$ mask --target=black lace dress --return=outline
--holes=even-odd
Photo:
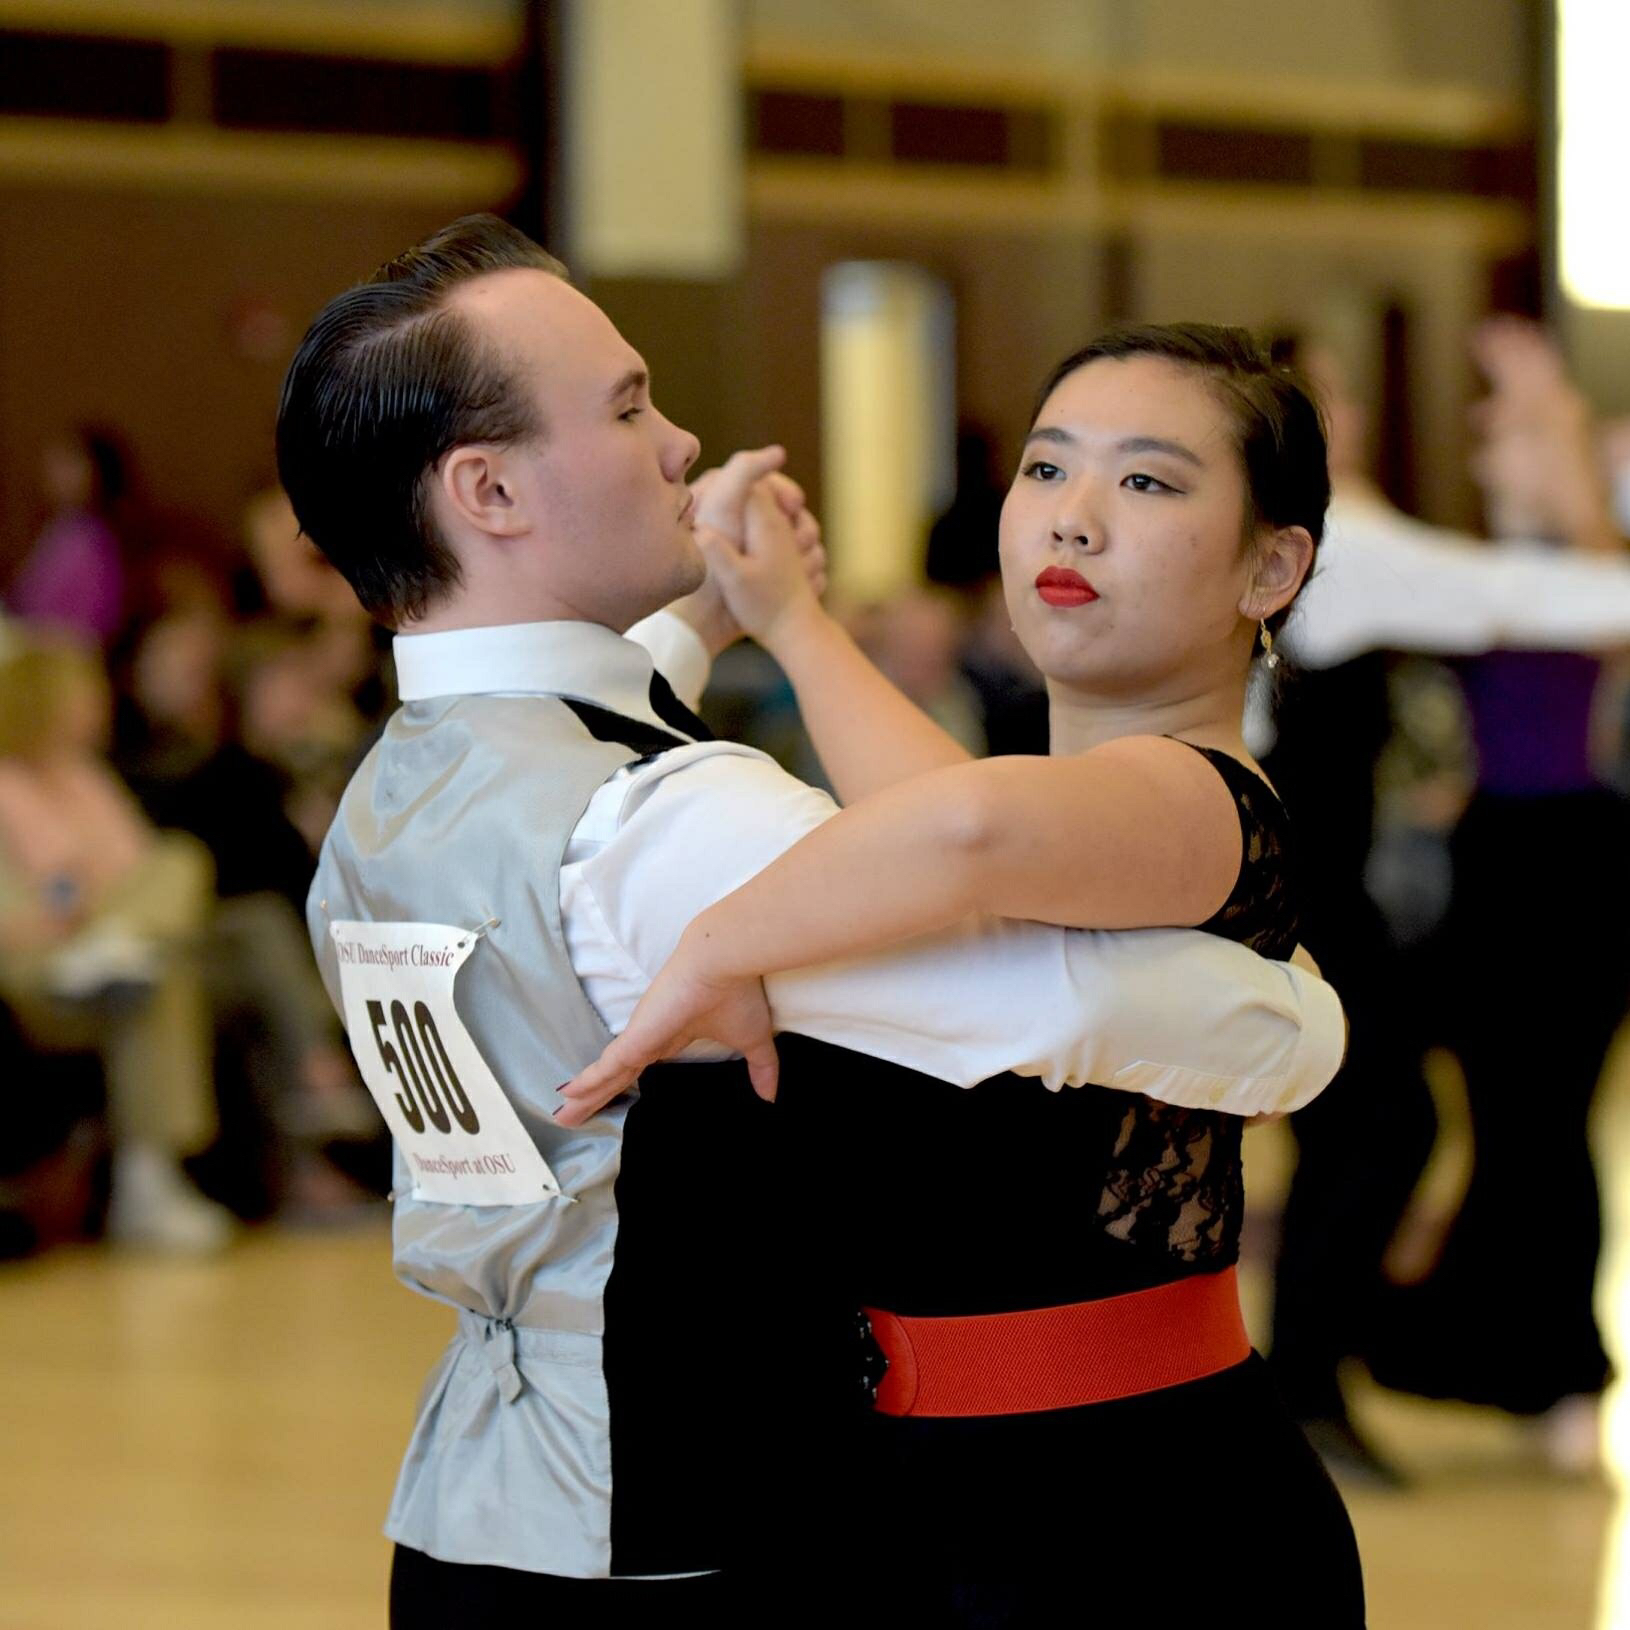
[[[1121,1260],[1107,1252],[1105,1266],[1120,1291],[1165,1283],[1191,1272],[1216,1272],[1238,1261],[1244,1205],[1241,1147],[1244,1124],[1238,1116],[1168,1105],[1140,1096],[1125,1104],[1107,1163],[1099,1216],[1105,1238],[1129,1245],[1138,1255]],[[1282,960],[1293,954],[1298,940],[1298,908],[1287,822],[1280,802],[1261,777],[1224,752],[1196,748],[1214,766],[1234,797],[1243,829],[1240,874],[1227,901],[1201,929],[1243,944],[1265,957]],[[1106,1284],[1098,1294],[1115,1294]]]
[[[1243,1364],[1197,1382],[1106,1404],[1036,1414],[966,1419],[868,1417],[862,1426],[852,1497],[874,1545],[868,1622],[1017,1627],[1110,1624],[1134,1612],[1139,1623],[1232,1622],[1342,1630],[1365,1622],[1356,1544],[1341,1498],[1275,1395],[1264,1364],[1255,1354]],[[1051,1094],[1035,1082],[1007,1076],[969,1092],[948,1092],[941,1082],[880,1082],[863,1137],[835,1169],[830,1139],[823,1147],[825,1187],[847,1171],[846,1192],[828,1203],[864,1304],[920,1316],[997,1312],[1097,1299],[1220,1270],[1237,1261],[1243,1213],[1240,1119],[1094,1087]],[[1225,754],[1201,749],[1234,795],[1242,830],[1241,874],[1230,898],[1204,929],[1279,958],[1297,943],[1297,907],[1288,828],[1279,802],[1262,778]],[[782,1053],[812,1044],[784,1036]]]

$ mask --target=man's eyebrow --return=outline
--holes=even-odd
[[[649,373],[642,365],[630,369],[622,375],[607,393],[606,402],[612,402],[630,392],[644,389],[649,384]]]

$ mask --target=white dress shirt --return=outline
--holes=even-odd
[[[1096,1082],[1177,1103],[1247,1115],[1300,1107],[1336,1073],[1344,1045],[1344,1020],[1332,988],[1289,964],[1267,961],[1224,939],[1192,930],[1085,931],[985,918],[853,961],[776,975],[767,982],[776,1028],[843,1045],[967,1087],[1012,1069],[1055,1088]],[[684,746],[618,770],[593,797],[568,846],[561,874],[561,916],[568,955],[589,999],[613,1032],[618,1031],[694,916],[746,881],[837,809],[830,797],[798,781],[761,752],[726,741]],[[532,624],[399,637],[394,645],[402,700],[457,693],[569,695],[666,729],[637,684],[585,685],[582,675],[605,671],[589,658],[611,634],[594,624]],[[661,613],[628,636],[653,653],[676,693],[694,706],[710,670],[706,649],[685,623]]]
[[[1499,648],[1591,650],[1630,645],[1630,559],[1571,551],[1536,543],[1487,543],[1409,518],[1374,492],[1342,492],[1332,499],[1314,570],[1297,601],[1284,630],[1285,649],[1298,664],[1315,669],[1331,667],[1371,650],[1415,651],[1446,655],[1476,654]]]

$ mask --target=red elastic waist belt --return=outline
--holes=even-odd
[[[1194,1276],[1157,1288],[1094,1301],[1001,1314],[918,1318],[867,1308],[873,1335],[889,1362],[874,1405],[879,1412],[897,1416],[965,1417],[1048,1411],[1114,1400],[1198,1380],[1244,1361],[1251,1351],[1239,1304],[1235,1268]]]

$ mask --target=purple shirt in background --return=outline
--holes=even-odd
[[[1547,651],[1501,651],[1456,664],[1468,705],[1478,760],[1478,790],[1500,796],[1532,796],[1588,790],[1603,784],[1592,768],[1590,748],[1592,706],[1602,666],[1597,659],[1576,653]]]
[[[44,528],[13,583],[8,599],[10,608],[20,620],[75,630],[104,645],[119,629],[124,614],[125,582],[118,539],[108,525],[96,515],[81,512],[53,518]]]

